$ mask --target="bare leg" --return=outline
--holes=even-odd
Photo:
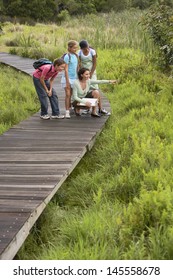
[[[102,107],[100,94],[98,90],[93,90],[92,93],[93,98],[97,98],[98,100],[98,108],[101,109]],[[95,114],[96,112],[96,107],[92,107],[92,113]]]
[[[70,89],[66,87],[64,88],[65,90],[65,104],[66,112],[65,117],[69,119],[70,118],[70,114],[71,102],[72,89],[70,87]]]
[[[71,87],[70,90],[65,87],[64,90],[65,88],[65,106],[66,110],[69,110],[71,107],[71,99],[72,91]]]
[[[106,116],[111,115],[111,113],[102,108],[102,103],[100,94],[98,90],[94,90],[93,89],[92,94],[93,97],[98,99],[98,104],[99,114],[104,115],[108,115]],[[94,112],[93,113],[94,115]]]

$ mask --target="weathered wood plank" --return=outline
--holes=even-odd
[[[59,175],[68,170],[69,167],[70,169],[71,164],[67,164],[65,163],[64,165],[60,164],[46,165],[47,164],[41,165],[39,165],[39,166],[35,164],[36,165],[28,164],[22,165],[18,164],[14,166],[14,165],[5,164],[7,165],[1,164],[0,165],[0,176],[9,175],[23,175],[21,176],[30,175],[39,175],[37,176],[44,175],[46,176],[51,175]]]

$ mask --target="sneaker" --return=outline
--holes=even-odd
[[[100,114],[109,116],[110,115],[112,114],[104,109],[99,109],[98,113],[99,111],[99,115]]]
[[[86,114],[85,115],[90,113],[90,109],[84,109],[86,110],[82,110],[82,114]]]
[[[40,115],[40,118],[46,120],[50,119],[50,117],[47,113],[46,115]]]
[[[65,118],[70,119],[71,117],[69,112],[66,112],[65,117]]]
[[[52,114],[51,119],[64,119],[64,115],[53,115]]]

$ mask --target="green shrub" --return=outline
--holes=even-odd
[[[150,35],[154,42],[156,47],[156,51],[159,50],[158,55],[158,59],[160,66],[167,68],[169,68],[172,64],[173,66],[173,41],[172,37],[173,31],[173,11],[169,6],[157,4],[157,5],[152,6],[146,14],[143,20],[143,24]]]

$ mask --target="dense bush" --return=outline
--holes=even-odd
[[[5,14],[14,17],[23,17],[23,16],[32,18],[36,20],[38,20],[38,19],[43,21],[45,20],[49,20],[53,18],[56,8],[55,1],[53,0],[44,0],[40,1],[34,0],[30,1],[26,0],[17,1],[15,0],[12,0],[8,1],[4,1]]]
[[[170,9],[170,7],[165,5],[156,5],[151,7],[144,17],[142,22],[153,40],[156,47],[156,52],[158,52],[158,60],[159,64],[163,67],[169,68],[170,65],[173,65],[173,9]]]
[[[26,16],[27,21],[31,18],[37,20],[46,22],[50,20],[56,22],[57,15],[61,15],[60,17],[65,19],[64,14],[62,14],[62,11],[65,11],[71,15],[83,15],[95,13],[100,12],[109,12],[112,10],[118,12],[132,7],[141,9],[145,9],[159,1],[155,0],[120,0],[122,1],[116,0],[44,0],[40,1],[34,0],[30,1],[26,0],[19,0],[21,1],[13,0],[8,0],[0,2],[0,8],[1,14],[4,14],[8,16],[15,17],[21,17]],[[173,3],[173,0],[159,0],[165,4],[170,5]]]

